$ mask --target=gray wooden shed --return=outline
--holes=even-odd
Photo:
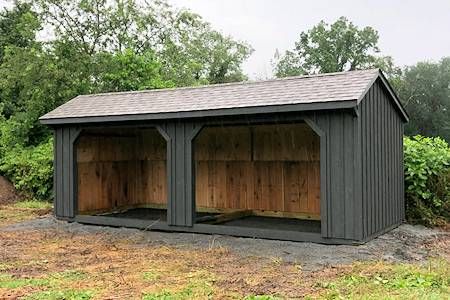
[[[251,82],[223,84],[196,87],[86,95],[79,96],[43,116],[40,120],[54,129],[54,164],[55,216],[60,219],[84,223],[171,231],[192,232],[340,244],[365,242],[399,225],[404,218],[404,197],[402,139],[404,123],[408,121],[408,116],[383,74],[376,69]]]

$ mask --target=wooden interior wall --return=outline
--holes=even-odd
[[[79,213],[114,209],[124,207],[137,206],[147,204],[166,204],[167,195],[166,160],[166,142],[156,129],[100,129],[82,132],[77,144],[78,190],[78,209]]]
[[[194,148],[196,168],[196,204],[198,209],[244,209],[293,213],[299,213],[315,217],[320,216],[320,139],[306,123],[265,125],[213,127],[204,127],[194,142]]]

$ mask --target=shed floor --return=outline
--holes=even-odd
[[[270,229],[288,231],[296,231],[316,233],[321,233],[321,225],[320,221],[308,220],[295,219],[287,218],[269,217],[255,216],[249,216],[243,218],[237,219],[223,223],[220,225],[230,226],[247,227],[251,228]]]
[[[317,233],[321,233],[321,225],[319,221],[272,217],[252,216],[245,217],[236,219],[218,224],[224,226],[229,226],[253,228],[278,230],[304,232]],[[139,208],[131,209],[127,211],[108,214],[102,214],[102,216],[143,220],[159,220],[165,222],[167,219],[167,213],[165,209]],[[209,215],[215,215],[211,213],[201,213],[197,212],[197,217]]]
[[[159,220],[165,222],[167,221],[167,211],[164,209],[141,208],[140,208],[135,208],[137,209],[132,209],[122,212],[116,212],[108,214],[102,214],[102,216],[122,218],[126,218],[144,220]]]

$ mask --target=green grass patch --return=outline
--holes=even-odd
[[[17,208],[28,209],[37,209],[41,210],[50,209],[52,208],[52,203],[46,201],[30,200],[23,200],[25,201],[21,201],[14,203],[14,206]]]
[[[13,289],[24,287],[26,286],[31,287],[37,287],[48,286],[50,282],[49,279],[45,278],[15,278],[11,275],[7,274],[0,274],[0,288]]]
[[[143,273],[143,279],[147,281],[155,281],[161,278],[161,273],[157,271],[148,271]]]
[[[63,272],[53,273],[47,276],[40,278],[17,278],[9,274],[0,274],[0,288],[14,289],[24,287],[46,287],[48,288],[58,286],[66,282],[81,280],[87,277],[85,273],[78,271],[65,271]]]
[[[214,282],[214,278],[209,274],[205,272],[199,271],[188,275],[190,278],[189,283],[183,288],[179,290],[174,291],[166,290],[156,293],[152,293],[143,295],[143,300],[168,300],[191,299],[197,299],[212,298],[213,290],[212,286]]]
[[[450,264],[442,260],[429,262],[428,266],[420,266],[409,264],[394,264],[394,265],[382,263],[372,264],[365,263],[355,264],[351,274],[346,275],[333,282],[318,284],[327,290],[324,297],[328,299],[432,299],[445,299],[450,293]]]
[[[93,296],[93,292],[89,291],[75,290],[50,290],[48,291],[43,291],[34,293],[24,298],[24,299],[29,300],[90,300]]]

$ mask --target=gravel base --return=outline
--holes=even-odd
[[[449,232],[427,228],[423,226],[403,225],[363,245],[356,246],[348,245],[326,245],[304,242],[279,241],[214,235],[144,231],[135,229],[85,225],[77,223],[71,223],[57,220],[53,217],[47,216],[42,218],[15,224],[1,228],[0,231],[54,230],[75,234],[102,234],[114,239],[132,239],[138,248],[153,245],[164,245],[182,248],[195,248],[208,249],[214,247],[223,247],[239,255],[266,258],[276,258],[284,261],[297,263],[302,265],[304,271],[311,271],[321,269],[325,267],[351,263],[355,261],[382,260],[393,262],[425,262],[428,257],[436,255],[428,246],[435,241],[450,238]]]

